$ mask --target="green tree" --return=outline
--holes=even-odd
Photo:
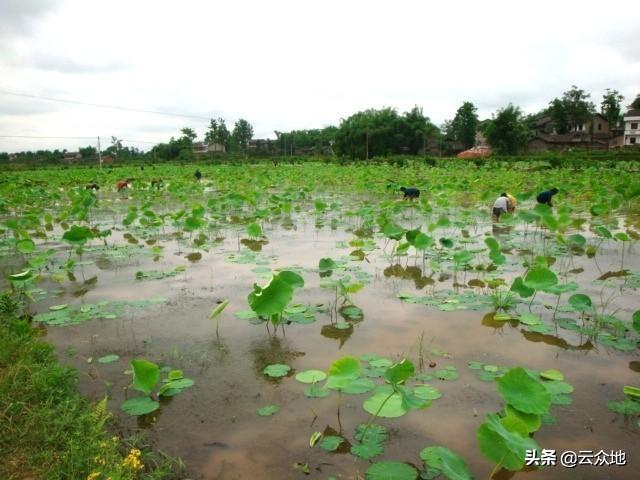
[[[510,105],[498,111],[494,118],[488,122],[484,128],[485,135],[489,144],[497,153],[511,155],[517,154],[526,148],[527,142],[530,136],[530,131],[527,125],[526,119],[520,109],[516,106]]]
[[[182,139],[187,139],[189,143],[191,143],[196,139],[197,135],[193,129],[189,128],[184,128],[180,130],[183,135]]]
[[[573,85],[569,91],[564,92],[561,99],[556,98],[550,102],[547,112],[553,119],[555,127],[557,133],[566,133],[577,127],[581,126],[587,123],[595,111],[595,105],[590,100],[590,95],[583,90]]]
[[[249,122],[244,119],[239,119],[235,124],[231,137],[235,146],[236,146],[244,151],[247,148],[248,144],[253,137],[253,128]]]
[[[395,109],[387,108],[378,110],[372,109],[358,112],[343,120],[335,134],[335,150],[336,154],[354,159],[360,159],[404,153],[417,154],[427,139],[437,135],[438,129],[426,118],[418,107],[400,116]]]
[[[629,106],[630,109],[640,109],[640,94],[638,94],[635,99]]]
[[[451,124],[451,133],[453,134],[454,140],[460,142],[465,149],[472,148],[475,144],[476,132],[479,120],[477,114],[477,109],[471,102],[465,101],[462,106],[458,109],[454,118]]]
[[[611,90],[607,88],[601,103],[601,113],[607,120],[611,128],[617,125],[621,118],[621,104],[624,97],[616,90]]]
[[[88,146],[83,148],[79,148],[79,152],[83,160],[84,159],[92,159],[97,157],[97,148],[94,147],[90,145]]]
[[[225,120],[221,118],[216,119],[218,120],[211,119],[209,128],[205,135],[205,141],[208,143],[215,143],[224,146],[227,151],[229,150],[230,146],[231,134],[226,126]]]

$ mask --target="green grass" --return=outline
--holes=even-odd
[[[106,409],[106,400],[92,405],[79,394],[77,387],[77,373],[74,369],[60,365],[54,355],[53,346],[40,340],[37,332],[26,321],[15,318],[18,305],[4,293],[0,298],[0,476],[4,480],[23,479],[75,479],[108,480],[159,479],[180,478],[181,463],[145,447],[140,438],[123,440],[109,431],[111,418]]]

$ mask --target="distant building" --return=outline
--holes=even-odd
[[[82,156],[79,152],[65,152],[63,157],[63,161],[68,164],[76,163],[81,160]]]
[[[623,118],[624,122],[623,145],[625,146],[640,145],[640,109],[632,109],[627,112]]]
[[[200,142],[195,142],[192,146],[193,153],[197,156],[201,156],[212,153],[212,154],[219,153],[225,153],[225,146],[221,144]]]
[[[566,150],[574,148],[580,148],[599,149],[606,150],[617,144],[615,129],[610,129],[608,121],[601,113],[594,113],[588,121],[582,124],[576,124],[571,127],[569,132],[561,134],[557,133],[552,117],[548,115],[543,115],[537,118],[534,124],[534,134],[528,143],[527,150],[532,152],[553,150],[558,151]]]
[[[111,155],[103,155],[101,158],[101,160],[103,165],[113,165],[115,160],[113,156]]]

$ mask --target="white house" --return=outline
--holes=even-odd
[[[623,143],[625,146],[630,145],[640,145],[640,109],[634,109],[627,112],[624,117],[624,138]]]

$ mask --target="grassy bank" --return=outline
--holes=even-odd
[[[60,365],[54,355],[53,346],[40,340],[36,331],[26,321],[15,318],[19,307],[9,295],[0,295],[0,478],[7,480],[19,479],[126,480],[182,478],[180,474],[180,463],[145,447],[141,439],[123,439],[113,433],[110,416],[106,409],[106,400],[92,405],[79,394],[77,387],[77,373],[74,369]]]

